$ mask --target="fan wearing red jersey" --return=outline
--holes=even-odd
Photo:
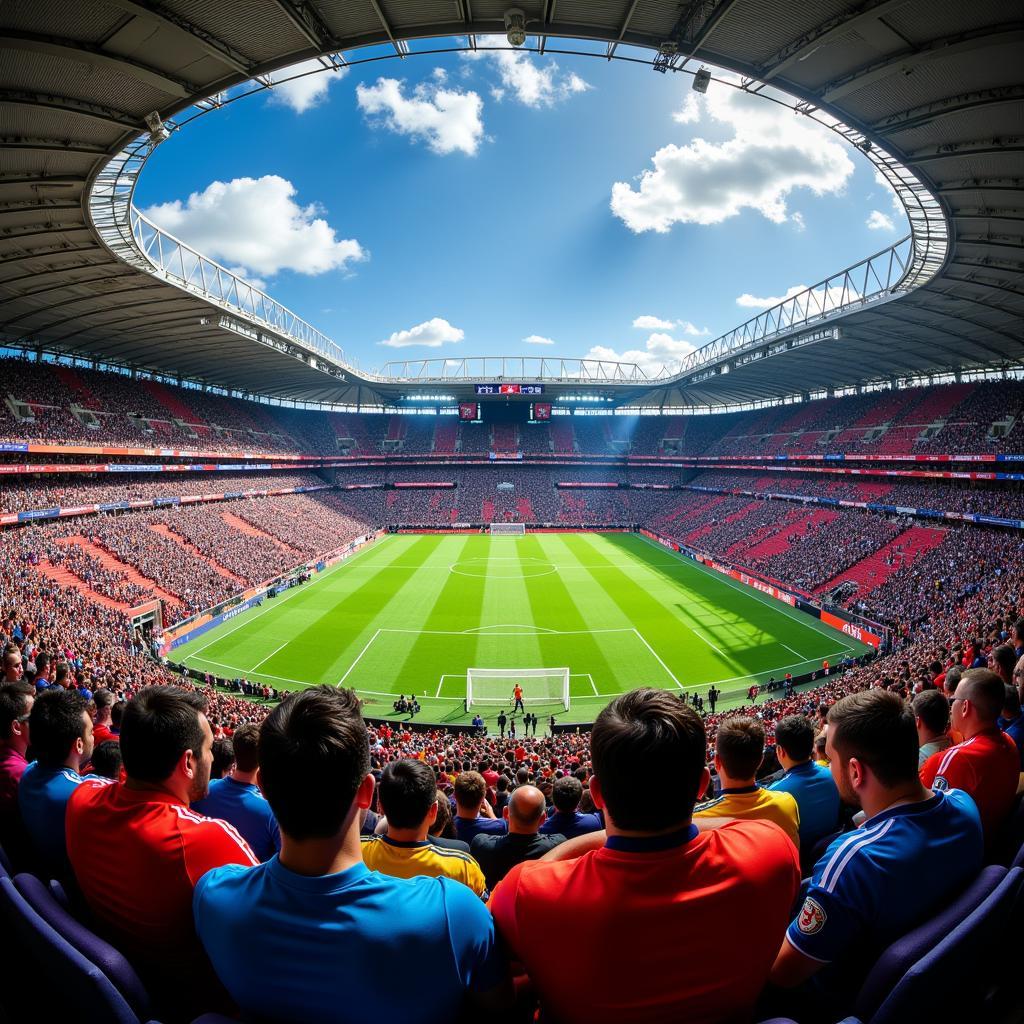
[[[923,785],[938,791],[961,788],[972,797],[980,813],[987,847],[991,847],[999,829],[1011,812],[1019,780],[1020,760],[1014,741],[998,728],[998,719],[1005,699],[1005,683],[995,672],[981,668],[964,671],[956,687],[951,706],[951,727],[965,737],[963,742],[931,755],[919,771]]]
[[[66,829],[68,855],[80,888],[93,913],[114,944],[131,956],[161,1005],[172,1017],[189,1019],[205,1009],[231,1005],[213,973],[193,926],[192,891],[205,872],[225,864],[254,865],[260,862],[233,826],[190,811],[189,804],[207,794],[212,762],[213,733],[204,713],[206,702],[202,695],[166,685],[142,688],[125,709],[120,735],[126,782],[88,781],[78,786],[67,806]]]
[[[524,965],[550,1017],[568,1024],[639,1024],[679,1020],[695,1023],[749,1018],[783,937],[800,880],[796,848],[780,827],[769,821],[734,821],[700,832],[691,822],[694,803],[707,787],[706,738],[702,720],[692,708],[662,690],[638,689],[617,698],[597,717],[591,736],[593,800],[604,812],[608,830],[604,845],[577,856],[551,851],[550,859],[517,864],[497,886],[489,903],[498,928],[514,957]],[[708,957],[708,949],[729,948],[729,958]]]

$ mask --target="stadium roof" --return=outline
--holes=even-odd
[[[503,33],[506,3],[493,0],[35,0],[0,6],[0,107],[3,129],[0,171],[0,338],[17,345],[127,364],[234,389],[304,401],[377,404],[426,387],[464,398],[481,379],[545,380],[547,397],[596,390],[618,402],[670,406],[739,403],[913,375],[1019,365],[1024,351],[1024,96],[1020,67],[1024,27],[1018,6],[1001,0],[824,0],[794,4],[778,0],[536,0],[518,1],[539,50],[572,48],[558,39],[606,42],[610,58],[620,46],[645,46],[660,69],[692,74],[703,62],[737,72],[750,92],[772,87],[793,96],[795,107],[843,134],[886,174],[907,207],[912,237],[700,349],[674,376],[651,380],[629,365],[569,360],[509,361],[502,374],[483,361],[404,363],[373,376],[348,365],[340,349],[294,314],[147,223],[131,208],[131,186],[152,146],[151,129],[217,106],[226,89],[319,54],[327,65],[356,60],[362,47],[389,45],[401,56],[414,40],[458,37],[473,47],[481,34]]]

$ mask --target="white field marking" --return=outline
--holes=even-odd
[[[290,640],[286,640],[270,654],[257,663],[250,671],[254,672],[262,665],[268,661],[291,642]]]
[[[696,636],[713,649],[721,656],[725,658],[726,656],[723,651],[708,639],[701,633],[692,627],[688,627]]]
[[[494,624],[496,625],[482,626],[467,629],[461,632],[468,634],[477,634],[496,629],[516,629],[531,630],[537,633],[542,633],[549,634],[559,632],[555,630],[530,624]]]
[[[684,689],[683,686],[650,644],[638,630],[634,628],[632,630],[648,649],[672,680],[680,689]]]
[[[446,679],[451,678],[465,680],[465,674],[453,673],[443,673],[440,678],[439,682],[435,695],[435,699],[441,698],[441,690]],[[598,692],[591,673],[570,673],[570,680],[577,678],[588,678],[595,696],[602,696]],[[459,698],[444,698],[450,700]]]
[[[377,629],[363,648],[350,665],[344,674],[335,686],[340,687],[345,680],[355,667],[372,644],[381,633],[381,629]]]
[[[314,682],[286,677],[263,672],[253,673],[252,670],[246,669],[205,658],[198,658],[199,661],[238,673],[241,677],[253,674],[278,681],[294,683],[304,686],[319,685]],[[358,692],[375,696],[392,697],[396,694],[392,691],[387,692],[366,690],[362,690]]]
[[[380,540],[376,540],[368,543],[355,554],[331,567],[309,584],[298,587],[291,588],[291,592],[279,599],[274,599],[274,603],[261,610],[255,615],[243,618],[237,625],[222,633],[218,632],[216,626],[213,631],[218,634],[207,643],[182,658],[182,663],[187,663],[189,659],[195,657],[204,650],[241,628],[250,624],[267,612],[279,608],[290,598],[301,592],[308,592],[311,586],[321,582],[334,575],[340,568],[349,566],[364,553],[379,548]]]
[[[480,634],[478,630],[491,627],[477,627],[465,630],[431,630],[383,627],[377,632],[422,635],[468,636],[472,635],[497,636],[516,636],[533,635],[520,632],[495,632]],[[545,635],[581,635],[637,632],[633,627],[622,627],[618,628],[604,628],[585,630],[546,630]]]
[[[780,642],[780,645],[793,654],[799,658],[805,658],[802,654],[794,649],[788,645]],[[803,660],[811,660],[806,658]]]

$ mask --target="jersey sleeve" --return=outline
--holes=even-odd
[[[464,884],[442,877],[439,882],[444,886],[450,942],[454,953],[460,979],[467,990],[482,993],[489,992],[502,983],[508,974],[507,962],[498,940],[494,920],[483,903]]]
[[[941,793],[953,789],[961,789],[971,793],[975,790],[976,782],[970,759],[965,756],[959,756],[959,747],[954,747],[934,753],[926,762],[920,773],[921,783]]]
[[[247,867],[259,865],[259,861],[247,843],[232,825],[217,819],[204,819],[192,828],[181,831],[187,874],[194,887],[209,870],[228,864],[234,864]]]

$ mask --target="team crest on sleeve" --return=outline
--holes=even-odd
[[[813,935],[820,931],[826,922],[826,913],[819,903],[812,898],[807,896],[798,916],[798,929],[802,934]]]
[[[935,778],[932,784],[932,789],[939,792],[945,791],[949,788],[947,780],[940,776]]]

